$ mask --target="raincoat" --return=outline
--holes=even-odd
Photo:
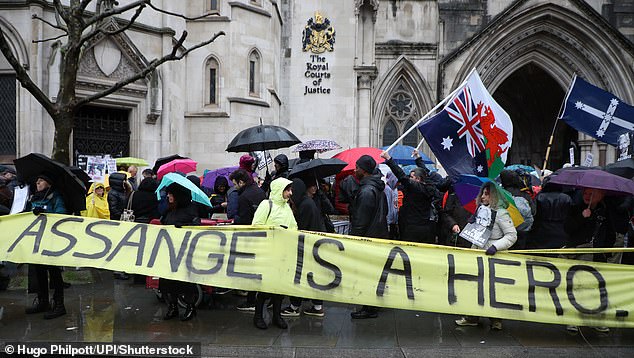
[[[271,181],[271,192],[269,200],[263,200],[259,205],[254,215],[252,223],[254,225],[278,225],[283,226],[289,229],[297,229],[298,227],[292,210],[287,202],[288,200],[283,198],[283,191],[287,186],[292,184],[292,181],[285,178],[279,178]]]
[[[107,197],[108,195],[106,191],[103,183],[93,183],[90,188],[88,194],[86,198],[86,210],[81,212],[81,216],[90,217],[104,219],[110,219],[110,214]],[[104,195],[100,197],[94,192],[98,188],[104,188]]]

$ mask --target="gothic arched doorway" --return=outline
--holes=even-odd
[[[507,111],[513,122],[513,143],[508,155],[507,164],[518,164],[536,165],[542,167],[549,139],[566,91],[546,71],[534,64],[530,63],[518,69],[503,81],[493,94],[496,101]],[[568,149],[571,145],[576,147],[577,132],[561,121],[557,126],[548,164],[548,168],[559,168],[565,163],[569,161]]]

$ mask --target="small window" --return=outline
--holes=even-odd
[[[211,58],[206,62],[205,79],[205,105],[218,105],[218,96],[219,68],[217,60],[215,58]]]
[[[398,137],[398,133],[397,128],[393,121],[389,120],[384,127],[383,132],[383,139],[382,137],[383,146],[388,146],[392,144]]]
[[[206,0],[206,11],[209,12],[219,12],[219,0]]]
[[[249,67],[248,71],[249,77],[249,84],[248,82],[249,89],[249,94],[253,96],[259,96],[259,90],[260,82],[259,78],[260,74],[260,56],[256,51],[252,51],[249,57]]]
[[[417,147],[419,139],[418,134],[418,129],[413,129],[408,135],[404,137],[403,141],[403,145],[409,145],[407,146]],[[409,129],[414,125],[414,121],[408,120],[410,121],[407,121],[403,128],[403,133]]]

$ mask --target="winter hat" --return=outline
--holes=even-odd
[[[250,172],[252,171],[252,166],[255,161],[255,160],[251,155],[247,154],[240,156],[239,165],[239,167],[246,170]]]
[[[374,173],[374,171],[376,167],[376,162],[371,156],[367,155],[363,155],[356,161],[356,165],[361,169],[370,174]]]
[[[9,173],[16,175],[17,175],[17,172],[12,168],[7,166],[1,165],[0,166],[0,174]]]
[[[39,179],[45,180],[48,184],[52,186],[54,184],[53,177],[50,173],[46,172],[43,172],[36,177],[36,180]]]

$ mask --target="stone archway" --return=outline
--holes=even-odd
[[[529,63],[516,70],[500,84],[493,94],[494,98],[509,113],[514,125],[514,132],[513,145],[508,155],[507,164],[521,164],[542,166],[548,142],[564,97],[566,89],[561,87],[554,78],[538,65]],[[568,149],[571,145],[576,146],[577,132],[564,123],[560,121],[557,126],[551,151],[548,168],[558,168],[569,161]]]
[[[574,74],[581,76],[590,82],[615,94],[626,101],[634,100],[634,73],[631,64],[634,59],[634,46],[589,6],[583,2],[572,1],[556,4],[528,1],[515,3],[483,30],[458,49],[446,57],[440,64],[441,93],[447,93],[457,86],[473,68],[477,68],[484,83],[491,93],[498,93],[498,88],[506,86],[498,95],[504,100],[512,101],[516,95],[509,91],[518,91],[525,94],[538,89],[533,82],[541,79],[551,84],[546,93],[557,93],[561,89],[566,90]],[[601,165],[614,159],[614,151],[606,151],[606,145],[599,144],[603,149],[601,156],[593,139],[578,133],[577,140],[581,148],[577,160],[591,150]],[[534,163],[534,151],[545,151],[545,145],[537,144],[541,147],[516,151],[512,159],[529,161],[541,167],[543,163]],[[532,65],[536,65],[544,71],[537,71],[535,77],[525,77]],[[524,82],[513,87],[508,78],[515,78]],[[532,123],[530,118],[527,123],[517,124],[521,127]],[[569,161],[565,155],[557,160]],[[569,143],[555,143],[568,147]],[[553,130],[550,123],[547,131]],[[553,163],[549,168],[561,163]]]

